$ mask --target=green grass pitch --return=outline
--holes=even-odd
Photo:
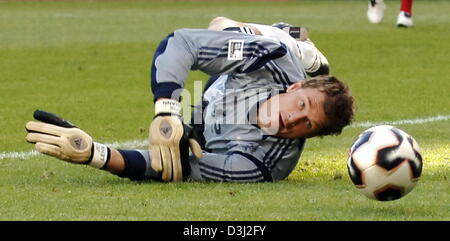
[[[408,29],[396,29],[395,23],[400,1],[388,1],[384,21],[378,25],[369,24],[366,18],[367,1],[306,1],[211,1],[134,1],[0,1],[0,220],[450,220],[450,89],[450,70],[449,66],[450,32],[449,1],[415,0],[413,10],[415,27]],[[99,142],[109,143],[140,142],[146,139],[153,108],[149,82],[151,60],[155,49],[160,40],[177,28],[204,28],[214,16],[226,16],[240,20],[270,24],[281,21],[309,27],[312,40],[323,50],[331,63],[332,73],[348,83],[357,101],[356,123],[361,125],[346,128],[340,136],[311,139],[306,145],[300,163],[287,180],[275,183],[242,184],[220,183],[179,183],[135,182],[84,166],[78,166],[41,155],[29,155],[33,147],[25,142],[24,124],[31,119],[33,110],[40,108],[59,114],[81,127]],[[424,167],[421,179],[413,191],[402,199],[390,202],[372,201],[358,193],[348,177],[346,166],[347,150],[358,135],[372,123],[391,122],[415,137],[422,149]],[[187,80],[206,80],[208,76],[194,71]],[[398,120],[415,120],[402,125]]]

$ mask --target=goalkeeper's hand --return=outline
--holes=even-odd
[[[178,101],[170,99],[160,99],[155,102],[155,116],[150,125],[149,132],[149,149],[151,156],[151,166],[156,172],[161,172],[163,181],[180,181],[188,175],[190,171],[189,160],[189,146],[194,154],[197,158],[202,158],[202,151],[200,146],[193,136],[192,128],[184,124],[181,119],[181,105]]]
[[[59,159],[78,164],[88,164],[97,168],[103,168],[107,163],[110,157],[110,149],[104,145],[99,143],[93,142],[92,138],[86,133],[69,122],[51,113],[40,110],[36,110],[33,115],[33,118],[42,122],[32,121],[26,122],[26,129],[28,133],[26,136],[26,141],[35,145],[36,150],[44,154],[55,157]]]

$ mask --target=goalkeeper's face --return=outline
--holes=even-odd
[[[273,97],[263,103],[258,111],[258,124],[263,130],[269,134],[285,138],[310,138],[316,136],[323,127],[327,124],[328,120],[324,110],[323,104],[326,97],[324,93],[314,88],[301,88],[302,83],[298,83],[289,87],[286,93],[280,94]]]

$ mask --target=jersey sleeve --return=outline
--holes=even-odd
[[[186,180],[201,181],[241,182],[251,182],[274,181],[267,167],[257,158],[247,153],[240,151],[232,151],[225,154],[220,154],[205,152],[201,159],[197,159],[192,155],[189,160],[190,168],[190,173]],[[132,180],[142,180],[149,179],[162,181],[161,174],[155,171],[151,167],[151,158],[148,150],[118,150],[124,159],[124,163],[125,167],[123,172],[117,175],[123,178],[128,178]]]
[[[255,182],[274,181],[269,170],[262,161],[247,153],[240,151],[232,151],[227,153],[204,153],[203,158],[199,159],[192,158],[190,162],[191,166],[191,170],[190,179],[197,181],[209,181],[232,182]]]
[[[256,142],[231,141],[223,147],[227,150],[215,151],[203,151],[203,158],[197,159],[193,154],[188,159],[182,161],[187,162],[190,167],[189,174],[185,176],[185,180],[200,181],[243,182],[267,182],[281,180],[287,178],[297,165],[305,143],[305,139],[299,140],[270,137],[274,140],[265,145],[261,145]],[[151,167],[151,157],[148,150],[118,150],[124,159],[125,165],[124,171],[117,175],[135,180],[139,180],[150,179],[162,182],[161,173],[154,171]]]
[[[278,40],[272,39],[265,37],[227,31],[218,31],[202,29],[180,29],[169,35],[161,42],[154,55],[151,72],[151,87],[155,100],[162,97],[175,99],[179,98],[179,94],[184,87],[185,80],[190,70],[199,70],[210,75],[216,75],[238,73],[248,73],[260,68],[265,65],[268,61],[279,58],[287,54],[286,46]]]

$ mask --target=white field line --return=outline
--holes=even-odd
[[[378,125],[394,125],[392,126],[399,125],[404,125],[408,124],[412,125],[433,122],[441,121],[450,120],[450,115],[438,115],[438,116],[423,118],[411,119],[399,120],[395,121],[375,122],[357,122],[349,126],[351,128],[366,128]]]
[[[142,140],[136,140],[123,142],[121,143],[117,142],[109,143],[103,143],[106,145],[113,148],[130,148],[128,149],[135,148],[146,148],[148,142],[147,138]],[[0,160],[7,159],[26,159],[35,156],[40,155],[40,153],[35,150],[31,150],[33,151],[23,152],[0,152]]]
[[[357,122],[349,126],[349,128],[366,128],[371,127],[377,125],[411,125],[442,121],[450,120],[450,115],[438,115],[438,116],[423,118],[411,119],[399,120],[395,121],[377,122]],[[137,148],[146,148],[148,144],[147,138],[142,140],[135,140],[123,142],[103,143],[106,145],[113,148],[130,148],[128,149]],[[7,159],[26,159],[40,154],[35,150],[26,152],[0,152],[0,160]]]

